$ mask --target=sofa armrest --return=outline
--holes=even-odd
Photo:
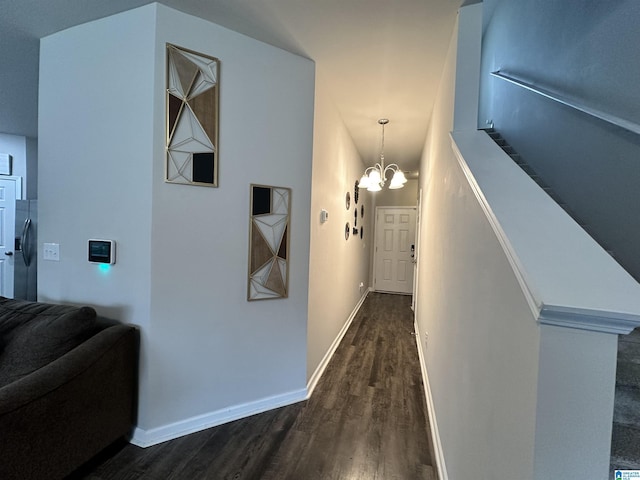
[[[135,421],[135,405],[137,398],[138,330],[130,325],[115,325],[101,331],[61,357],[42,368],[0,389],[0,479],[49,479],[62,478],[114,441],[130,432]]]

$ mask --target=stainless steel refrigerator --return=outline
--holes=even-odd
[[[37,200],[17,200],[16,205],[15,246],[14,250],[15,254],[14,261],[14,299],[37,300]]]

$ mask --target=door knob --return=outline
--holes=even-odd
[[[13,254],[13,252],[9,252],[11,251],[3,253],[7,256],[12,256]]]

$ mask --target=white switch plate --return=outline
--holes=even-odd
[[[43,243],[43,259],[51,261],[59,261],[60,259],[59,248],[59,244],[55,243]]]

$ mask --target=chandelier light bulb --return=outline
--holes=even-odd
[[[375,192],[380,191],[382,188],[380,184],[381,183],[372,183],[367,189],[368,191]]]
[[[359,181],[359,185],[358,185],[360,189],[364,189],[369,187],[370,183],[369,178],[366,174],[363,174]]]
[[[402,170],[397,170],[394,175],[393,179],[392,180],[397,178],[399,182],[403,185],[407,182],[407,180]]]
[[[394,174],[393,178],[392,179],[388,188],[391,189],[398,189],[403,187],[404,185],[397,174]]]

